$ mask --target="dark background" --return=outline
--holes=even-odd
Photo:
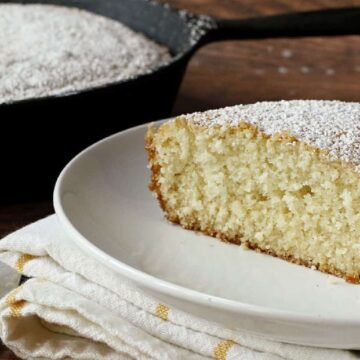
[[[335,99],[351,101],[360,101],[360,37],[356,36],[321,38],[288,40],[284,39],[253,41],[230,41],[208,45],[197,53],[190,63],[172,113],[176,114],[242,103],[249,103],[262,100],[299,99]],[[225,18],[246,17],[276,14],[295,10],[301,11],[343,6],[360,6],[360,0],[256,0],[168,0],[170,4],[180,8],[185,8],[197,13],[202,13]],[[53,211],[50,195],[42,199],[36,199],[29,202],[19,199],[0,206],[0,238],[6,234]],[[0,360],[17,358],[0,345]],[[1,167],[1,171],[6,174],[6,168]],[[1,118],[1,123],[10,120]],[[18,129],[21,131],[21,122]]]

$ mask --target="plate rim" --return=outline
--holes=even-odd
[[[166,280],[161,279],[133,267],[108,254],[96,246],[82,234],[71,221],[64,210],[61,197],[63,183],[74,165],[91,151],[106,143],[152,125],[157,125],[174,118],[169,118],[135,126],[116,133],[102,139],[89,146],[76,155],[73,159],[68,162],[61,172],[56,181],[53,194],[53,203],[56,215],[64,229],[68,234],[70,239],[82,250],[96,260],[98,260],[127,279],[147,288],[169,296],[215,309],[238,313],[239,314],[271,320],[283,320],[306,324],[346,326],[360,326],[360,320],[350,319],[345,319],[337,316],[324,318],[305,314],[299,314],[289,311],[257,305],[245,303],[235,300],[228,299],[198,291]]]

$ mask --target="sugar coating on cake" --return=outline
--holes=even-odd
[[[63,6],[39,4],[4,4],[0,3],[0,47],[1,51],[0,62],[0,104],[17,100],[63,94],[130,79],[140,75],[148,73],[171,61],[171,54],[168,48],[157,43],[140,33],[134,31],[118,21],[88,11]]]
[[[240,105],[186,115],[185,118],[190,121],[202,126],[237,126],[241,122],[246,122],[255,125],[266,134],[271,135],[284,131],[288,132],[299,140],[318,148],[327,151],[332,158],[352,163],[360,174],[360,103],[335,101],[299,100],[292,101],[260,102],[249,105]]]

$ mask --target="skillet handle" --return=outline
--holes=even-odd
[[[283,14],[279,15],[259,17],[239,20],[215,19],[215,26],[209,31],[208,31],[202,40],[206,43],[220,40],[243,39],[260,39],[286,37],[330,36],[339,35],[351,35],[360,34],[360,7],[354,7],[350,8],[328,9],[316,11]]]

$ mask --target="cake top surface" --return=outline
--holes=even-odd
[[[167,63],[172,59],[169,49],[156,43],[142,34],[134,31],[118,21],[83,10],[55,5],[35,4],[0,4],[0,104],[17,100],[61,94],[103,85],[109,83],[126,80],[151,71]]]
[[[256,126],[266,134],[271,135],[282,132],[286,132],[294,136],[299,140],[328,152],[332,159],[337,159],[352,163],[360,174],[360,103],[335,101],[315,100],[291,100],[293,101],[261,102],[249,105],[239,105],[185,115],[185,119],[199,125],[209,127],[217,125],[224,126],[236,126],[243,121]]]

